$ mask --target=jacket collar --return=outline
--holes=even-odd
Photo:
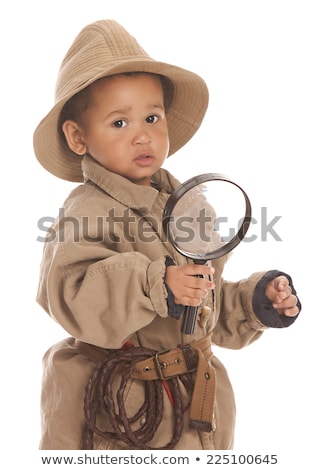
[[[159,169],[153,176],[153,180],[159,188],[159,190],[153,187],[138,185],[121,176],[111,172],[103,167],[90,156],[85,155],[82,161],[82,165],[84,180],[93,182],[101,189],[123,205],[138,210],[143,213],[148,213],[153,205],[160,191],[171,194],[175,188],[180,184],[166,169]]]

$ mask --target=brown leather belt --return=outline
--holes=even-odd
[[[215,430],[214,409],[216,381],[215,369],[210,361],[212,355],[210,335],[199,340],[188,344],[181,344],[173,349],[158,352],[153,356],[138,362],[130,376],[134,379],[145,380],[167,380],[180,375],[188,373],[196,372],[195,383],[191,402],[190,415],[190,426],[201,431],[209,432]],[[101,348],[75,339],[75,347],[83,354],[95,362],[99,362],[108,356],[108,349]]]

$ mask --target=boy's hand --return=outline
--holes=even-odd
[[[295,316],[299,313],[299,309],[297,305],[298,298],[293,294],[288,280],[286,276],[281,275],[275,278],[268,283],[265,293],[266,297],[272,302],[273,308],[275,308],[279,314],[291,317]]]
[[[175,303],[188,306],[198,306],[206,296],[209,290],[214,289],[214,283],[207,278],[199,278],[194,276],[199,275],[207,277],[215,272],[214,268],[204,265],[188,264],[183,266],[168,266],[166,269],[165,282],[173,294]]]

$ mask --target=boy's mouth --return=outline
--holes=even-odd
[[[139,165],[142,166],[149,166],[154,160],[154,156],[150,154],[143,154],[138,156],[137,156],[134,161]]]

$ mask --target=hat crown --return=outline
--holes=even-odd
[[[86,87],[104,73],[108,77],[108,69],[111,70],[123,62],[127,63],[131,60],[136,60],[140,58],[153,61],[150,57],[138,43],[136,39],[131,35],[119,24],[113,20],[101,20],[86,26],[77,36],[69,49],[62,62],[59,72],[56,84],[56,102],[57,102],[78,91]]]

